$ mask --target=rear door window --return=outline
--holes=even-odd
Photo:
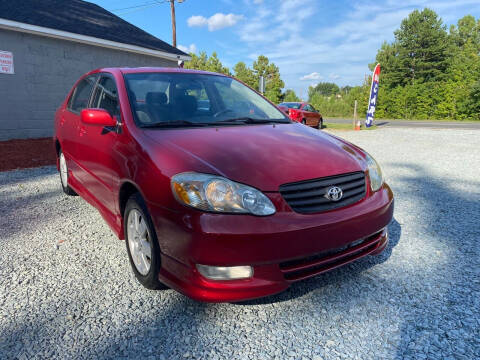
[[[89,76],[82,80],[80,82],[75,89],[71,98],[69,102],[69,110],[78,113],[82,110],[88,107],[93,88],[97,77],[96,75],[92,75],[94,76]]]

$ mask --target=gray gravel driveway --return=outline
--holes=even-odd
[[[193,301],[171,290],[147,291],[136,282],[128,264],[124,242],[117,240],[96,211],[80,198],[65,197],[61,191],[58,176],[52,167],[0,173],[0,359],[62,358],[218,359],[472,359],[480,357],[480,131],[385,128],[373,131],[335,133],[365,148],[380,162],[396,197],[395,219],[390,226],[391,243],[382,256],[366,258],[348,266],[294,285],[286,292],[269,298],[238,304],[206,304]]]

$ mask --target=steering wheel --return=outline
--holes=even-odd
[[[221,110],[214,114],[213,117],[217,117],[223,114],[231,112],[235,112],[233,110],[229,109],[223,109],[225,110]]]

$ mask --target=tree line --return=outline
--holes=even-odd
[[[427,8],[422,11],[415,10],[402,22],[399,29],[395,31],[395,41],[391,43],[384,43],[377,54],[376,61],[381,63],[382,68],[377,116],[387,118],[446,119],[470,119],[480,120],[480,21],[469,15],[462,18],[447,31],[446,26],[433,10]],[[369,64],[372,71],[375,64]]]
[[[368,65],[372,72],[376,64],[380,63],[382,69],[376,114],[376,118],[403,119],[441,119],[480,120],[480,21],[469,15],[462,18],[447,31],[447,27],[433,10],[426,8],[422,11],[416,10],[401,22],[400,28],[394,32],[395,39],[392,43],[384,42],[376,54],[376,62]],[[321,83],[309,89],[309,100],[324,113],[328,116],[352,116],[354,100],[359,100],[360,115],[367,108],[371,77],[368,77],[362,86],[340,88],[333,83]]]
[[[394,33],[395,39],[392,43],[384,42],[376,54],[376,62],[368,65],[372,71],[376,63],[380,63],[382,68],[376,118],[480,120],[480,21],[469,15],[462,18],[448,29],[441,19],[433,10],[426,8],[421,11],[416,10],[403,20],[399,28]],[[215,53],[208,57],[204,51],[198,55],[191,54],[192,60],[184,67],[223,73],[234,76],[258,91],[260,75],[266,79],[266,97],[274,103],[285,101],[301,101],[293,90],[282,91],[285,85],[280,76],[279,68],[265,56],[260,55],[249,68],[244,62],[239,62],[232,68],[233,72],[222,64]],[[361,86],[350,86],[340,87],[333,83],[323,82],[308,88],[308,99],[324,116],[339,117],[349,117],[353,115],[354,101],[358,101],[359,116],[363,116],[367,108],[371,78],[367,77]]]
[[[247,66],[244,62],[238,62],[233,68],[233,74],[229,68],[224,66],[219,59],[217,54],[214,51],[210,57],[206,52],[202,52],[198,55],[191,53],[191,60],[185,64],[185,68],[209,71],[231,75],[245,83],[249,86],[258,91],[260,76],[263,76],[266,82],[265,87],[265,96],[271,101],[277,104],[287,98],[292,98],[292,92],[295,97],[295,102],[299,100],[292,90],[281,91],[286,86],[280,76],[279,68],[265,56],[261,55],[254,61],[251,68]]]

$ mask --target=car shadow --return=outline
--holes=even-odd
[[[235,305],[263,305],[289,301],[303,296],[315,290],[341,281],[346,277],[357,277],[363,272],[377,265],[387,261],[390,257],[394,248],[397,246],[401,236],[401,225],[394,218],[388,226],[389,236],[389,242],[386,248],[381,254],[374,256],[367,256],[347,265],[302,281],[297,282],[292,284],[288,289],[281,293],[263,298],[246,301],[231,303]]]
[[[404,203],[415,204],[414,210],[420,214],[415,223],[410,225],[408,243],[401,243],[411,251],[412,257],[416,255],[413,249],[421,244],[429,250],[424,250],[424,258],[419,260],[413,258],[408,261],[418,266],[419,271],[410,273],[409,281],[415,285],[410,288],[407,284],[402,291],[403,295],[409,298],[409,306],[401,309],[402,322],[400,329],[401,337],[396,349],[395,359],[418,358],[421,353],[423,358],[456,358],[467,359],[480,358],[480,349],[478,341],[479,319],[478,315],[480,292],[478,281],[480,274],[480,226],[480,181],[464,179],[456,174],[450,174],[443,171],[442,177],[421,166],[408,163],[387,164],[396,173],[405,174],[397,177],[396,181],[402,185],[397,188],[397,195]],[[411,226],[421,231],[412,234]],[[462,162],[464,159],[451,159],[452,162]],[[465,167],[472,166],[465,162]]]

